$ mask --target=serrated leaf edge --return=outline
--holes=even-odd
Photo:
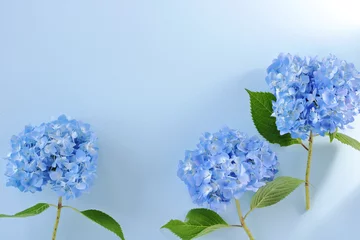
[[[335,139],[336,139],[343,144],[347,145],[359,151],[360,151],[360,142],[357,140],[345,134],[341,133],[338,132],[335,137]],[[356,146],[352,145],[345,141],[345,139],[348,139],[355,142],[358,146]]]
[[[291,191],[286,194],[283,198],[276,202],[270,205],[262,206],[261,207],[261,203],[263,203],[266,198],[264,197],[255,205],[253,202],[256,200],[261,192],[259,191],[265,191],[260,188],[258,191],[253,197],[250,203],[250,209],[253,210],[257,208],[261,208],[269,206],[276,204],[284,199],[291,194],[294,190],[300,186],[300,184],[305,182],[305,181],[300,179],[284,176],[276,178],[277,179],[290,178],[294,180],[297,180],[298,182],[297,186]],[[264,188],[267,186],[272,185],[277,186],[274,184],[277,184],[277,181],[273,180],[275,181],[270,182],[266,185],[262,188]],[[274,192],[275,188],[271,188],[267,194],[267,196]],[[279,192],[279,188],[277,188],[276,191]],[[280,187],[280,192],[281,190],[281,188]],[[282,190],[283,192],[285,189]],[[268,197],[267,200],[269,199]]]
[[[88,210],[79,211],[81,214],[105,229],[114,234],[123,240],[125,240],[124,234],[120,224],[112,217],[108,214],[102,211],[95,209],[86,209]],[[88,211],[95,211],[105,215],[114,221],[118,226],[120,230],[119,236],[117,232],[112,231],[106,227],[105,227],[102,225],[97,221],[88,217],[88,216],[83,213]]]
[[[245,88],[245,89],[248,93],[250,98],[250,110],[251,114],[250,114],[255,127],[260,135],[269,142],[273,144],[278,144],[283,147],[288,146],[295,144],[301,144],[301,139],[297,138],[298,139],[291,138],[291,136],[289,133],[284,135],[280,135],[280,132],[279,135],[283,137],[285,137],[287,134],[289,138],[289,140],[288,144],[284,144],[284,142],[282,141],[277,142],[272,140],[267,139],[266,136],[264,136],[255,123],[255,120],[252,113],[254,111],[252,107],[251,101],[251,97],[253,93],[268,94],[270,94],[275,97],[272,93],[268,92],[263,92],[261,91],[255,92]],[[272,109],[270,110],[263,104],[258,100],[259,99],[253,98],[259,102],[270,114],[270,116],[273,112]],[[275,98],[274,100],[276,100]],[[261,121],[260,119],[259,121]]]
[[[16,213],[12,215],[4,214],[0,214],[0,218],[15,218],[32,217],[40,214],[46,210],[50,207],[50,205],[46,203],[37,203],[37,204],[17,213]],[[24,212],[30,210],[28,209],[34,208],[39,205],[42,205],[31,213],[25,213],[24,215]]]
[[[170,221],[161,227],[161,229],[167,229],[169,230],[175,235],[181,239],[186,240],[194,239],[205,235],[214,231],[221,228],[228,228],[233,227],[233,226],[226,224],[218,224],[206,226],[204,225],[197,225],[189,224],[180,220],[176,219],[171,219]],[[175,232],[168,226],[166,226],[172,223],[173,222],[178,222],[183,224],[183,226],[188,226],[194,228],[202,228],[202,229],[199,233],[190,235],[189,238],[184,238]]]
[[[215,212],[209,209],[203,208],[196,208],[192,209],[186,214],[185,221],[183,221],[176,219],[172,219],[167,223],[160,228],[163,229],[165,228],[171,231],[175,235],[183,240],[187,240],[194,239],[212,232],[218,229],[223,228],[236,227],[231,225],[230,225],[219,215]],[[199,229],[199,232],[193,234],[187,235],[184,237],[173,231],[172,227],[176,226],[181,227],[189,227],[195,229]],[[191,218],[194,214],[204,218],[205,221],[209,221],[211,225],[205,225]],[[215,215],[218,218],[214,218]],[[200,224],[195,223],[197,222]]]

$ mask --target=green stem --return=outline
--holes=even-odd
[[[75,208],[70,206],[64,206],[66,205],[62,206],[62,208],[68,208],[73,210],[79,213],[81,213],[81,211]]]
[[[255,240],[250,230],[247,226],[245,222],[245,220],[242,214],[242,213],[240,205],[240,201],[236,199],[235,200],[238,214],[241,224],[241,225],[247,234],[250,240]]]
[[[248,215],[253,211],[251,210],[249,210],[245,215],[243,218],[244,218],[244,221],[246,219]]]
[[[308,154],[306,171],[305,182],[306,203],[306,210],[309,210],[310,208],[310,188],[309,190],[310,183],[309,178],[310,180],[310,173],[312,156],[313,142],[313,136],[312,132],[310,132],[309,141]]]
[[[301,142],[301,144],[304,148],[305,150],[309,151],[308,147],[306,147],[304,143]]]
[[[56,236],[59,223],[61,212],[62,206],[63,208],[62,203],[62,197],[59,197],[57,208],[57,214],[55,223],[52,237],[52,240],[56,240]]]

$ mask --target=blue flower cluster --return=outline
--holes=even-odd
[[[56,120],[48,123],[44,123],[36,127],[26,126],[23,132],[16,136],[12,136],[11,143],[12,150],[6,159],[8,160],[6,175],[8,178],[7,186],[13,186],[24,192],[32,192],[41,191],[46,184],[50,184],[52,189],[59,195],[68,198],[77,198],[91,186],[95,176],[97,166],[98,150],[96,143],[97,139],[89,124],[74,120],[69,120],[66,116],[62,115]]]
[[[281,134],[289,133],[295,138],[307,139],[311,130],[315,134],[323,136],[327,133],[334,133],[337,128],[344,129],[345,126],[354,121],[354,116],[359,115],[360,99],[360,73],[355,69],[354,65],[345,61],[339,59],[333,55],[327,57],[320,61],[315,58],[294,56],[287,54],[280,54],[267,69],[267,74],[266,81],[277,98],[273,103],[273,116],[276,117],[276,125]]]
[[[252,191],[256,192],[259,188],[265,185],[267,181],[273,180],[274,176],[278,171],[278,164],[277,157],[274,152],[270,149],[268,143],[261,140],[257,137],[247,137],[247,135],[238,131],[227,128],[225,128],[213,134],[205,133],[201,138],[196,150],[192,151],[186,151],[184,161],[180,161],[178,169],[178,177],[185,182],[194,203],[201,205],[205,205],[216,211],[221,211],[225,209],[227,204],[234,198],[239,199],[245,191]]]

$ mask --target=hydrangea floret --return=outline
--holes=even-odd
[[[201,138],[196,150],[186,151],[184,160],[179,162],[178,172],[178,176],[187,186],[192,199],[195,203],[202,206],[206,206],[216,211],[225,210],[226,206],[231,200],[240,198],[244,192],[249,191],[255,192],[269,181],[273,180],[275,175],[278,171],[278,162],[276,154],[269,148],[269,144],[256,136],[250,137],[239,131],[227,128],[224,128],[219,131],[214,133],[205,133]]]
[[[91,130],[90,125],[76,120],[69,120],[64,114],[56,120],[48,123],[44,123],[39,126],[26,126],[24,130],[19,134],[12,137],[11,142],[11,152],[6,159],[8,161],[6,175],[8,179],[7,185],[15,187],[24,192],[33,192],[42,191],[44,186],[49,185],[56,192],[59,197],[64,197],[67,199],[79,197],[84,192],[88,191],[91,186],[96,175],[97,161],[98,156],[97,139],[95,133]]]
[[[354,121],[354,116],[359,115],[360,101],[360,74],[355,68],[353,64],[339,59],[333,55],[327,57],[320,61],[317,58],[309,57],[302,58],[297,55],[293,56],[289,54],[280,54],[267,69],[267,75],[266,80],[269,85],[272,92],[276,97],[276,101],[273,103],[274,117],[276,117],[276,125],[281,134],[290,133],[293,138],[300,138],[304,140],[309,138],[310,132],[323,136],[328,133],[333,133],[337,131],[337,128],[343,129]]]

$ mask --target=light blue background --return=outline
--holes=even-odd
[[[193,0],[126,0],[93,1],[87,0],[39,1],[0,0],[0,155],[5,156],[9,150],[9,140],[12,134],[18,133],[25,124],[38,124],[64,113],[92,124],[99,136],[101,149],[97,182],[90,194],[76,200],[65,202],[81,209],[97,208],[109,213],[120,222],[127,240],[160,239],[176,239],[171,233],[158,229],[171,218],[183,218],[187,211],[195,206],[191,202],[185,186],[176,176],[178,161],[183,158],[184,149],[193,149],[203,131],[215,131],[224,125],[240,129],[250,134],[256,134],[249,112],[249,100],[244,88],[267,91],[267,87],[264,81],[265,69],[279,52],[286,52],[324,56],[331,53],[356,64],[360,69],[360,20],[356,0],[328,1],[299,0],[295,1]],[[324,139],[315,143],[312,177],[313,209],[304,214],[304,188],[298,189],[288,198],[275,206],[255,211],[247,220],[257,240],[358,239],[360,188],[360,154],[345,146],[330,144]],[[49,209],[46,213],[30,219],[0,219],[0,239],[50,240],[56,209]],[[90,239],[117,239],[114,235],[65,208],[61,220],[58,235],[59,240]],[[6,178],[0,177],[0,212],[13,213],[39,202],[56,202],[56,196],[49,190],[35,194],[24,194],[15,189],[5,187]],[[280,148],[275,146],[281,162],[281,174],[304,178],[306,152],[298,146]],[[225,229],[207,236],[202,239],[247,239],[241,229]],[[231,223],[239,223],[232,205],[222,216]],[[359,121],[349,135],[360,138]],[[248,204],[250,195],[242,200],[244,206]],[[0,172],[4,172],[5,162],[0,167]]]

